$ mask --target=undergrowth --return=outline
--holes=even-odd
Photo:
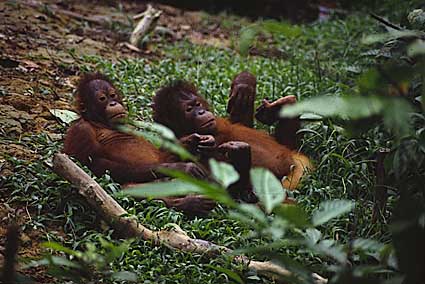
[[[79,67],[81,71],[99,71],[108,75],[123,93],[132,118],[147,121],[152,121],[150,104],[156,89],[176,79],[192,80],[211,104],[216,115],[224,115],[232,78],[241,71],[248,70],[257,76],[257,106],[264,97],[274,99],[286,95],[294,95],[301,101],[309,97],[327,94],[345,94],[354,88],[358,75],[373,62],[367,55],[368,48],[360,44],[361,37],[377,30],[377,24],[363,15],[355,15],[342,19],[334,19],[326,22],[300,26],[301,33],[293,37],[278,36],[275,43],[287,56],[283,59],[239,56],[235,51],[193,45],[187,42],[178,42],[167,46],[163,51],[165,55],[162,59],[152,62],[142,58],[112,62],[106,58],[96,57],[79,57]],[[373,158],[378,148],[387,146],[388,138],[372,131],[357,137],[351,137],[331,120],[304,124],[305,135],[300,149],[314,160],[315,169],[294,194],[302,208],[311,213],[321,201],[332,199],[346,199],[355,201],[356,206],[352,213],[327,224],[320,229],[325,236],[345,243],[354,238],[371,238],[384,242],[389,240],[387,224],[391,209],[391,196],[384,219],[377,223],[370,222],[373,199],[371,193],[374,183]],[[114,232],[95,215],[93,211],[69,184],[53,173],[48,166],[50,157],[61,149],[63,143],[51,139],[46,133],[14,141],[37,152],[43,158],[30,162],[9,157],[9,161],[14,165],[14,174],[3,181],[10,195],[7,202],[26,204],[32,217],[22,230],[29,227],[39,229],[45,240],[56,241],[72,249],[84,250],[87,243],[92,242],[99,246],[99,237],[115,242]],[[271,281],[234,264],[225,258],[209,259],[200,255],[178,252],[140,240],[132,240],[127,252],[113,262],[113,270],[125,270],[135,272],[142,283],[223,283],[229,281],[226,274],[210,267],[226,267],[239,273],[247,283],[267,283]],[[264,244],[263,240],[250,238],[249,229],[239,221],[228,218],[225,208],[219,207],[206,218],[189,219],[181,213],[166,208],[161,202],[152,200],[136,201],[130,197],[118,196],[118,202],[131,214],[136,215],[141,223],[153,228],[162,228],[169,223],[177,223],[191,236],[207,240],[236,249],[248,245],[252,246]],[[288,249],[288,255],[314,270],[315,266],[328,260],[315,257],[309,253]],[[119,187],[107,176],[95,179],[111,193],[119,192]],[[65,133],[66,127],[58,125],[58,132]],[[60,228],[62,233],[55,233],[51,227]],[[259,128],[268,129],[261,125],[255,125]],[[97,279],[106,283],[111,280]]]

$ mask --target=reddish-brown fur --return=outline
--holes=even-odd
[[[263,131],[250,128],[238,123],[234,123],[224,118],[216,118],[216,130],[212,133],[207,133],[214,135],[217,146],[229,141],[239,141],[248,143],[251,148],[252,167],[263,167],[269,169],[279,178],[288,177],[283,180],[283,185],[289,189],[295,189],[297,186],[306,168],[312,168],[308,158],[300,153],[290,149],[286,146],[278,143],[276,139]],[[154,118],[157,122],[161,122],[174,131],[178,137],[189,134],[185,132],[181,132],[182,125],[185,125],[186,129],[191,129],[186,125],[190,122],[184,120],[184,116],[181,109],[179,98],[182,92],[186,93],[190,93],[195,96],[199,97],[195,87],[187,83],[178,82],[177,84],[166,87],[158,91],[154,99]],[[201,97],[200,101],[204,108],[208,110],[208,106]]]
[[[152,180],[156,177],[148,170],[154,166],[167,161],[170,155],[161,152],[150,143],[142,138],[138,138],[134,136],[106,128],[102,125],[81,118],[68,130],[64,144],[64,152],[76,158],[82,163],[86,165],[98,176],[104,174],[108,169],[113,177],[118,183],[143,182]]]
[[[121,183],[150,181],[155,178],[155,174],[151,170],[154,166],[165,162],[169,162],[171,155],[161,152],[150,143],[143,139],[113,129],[108,125],[90,120],[90,111],[89,104],[93,104],[92,96],[93,90],[90,89],[89,83],[95,80],[100,80],[108,82],[112,88],[116,89],[108,78],[100,74],[87,74],[81,78],[76,94],[75,92],[77,110],[82,117],[73,124],[66,134],[64,145],[64,152],[76,158],[81,162],[86,165],[98,176],[104,174],[106,170],[109,170],[114,180]],[[121,102],[120,94],[117,101]]]
[[[81,116],[70,128],[66,135],[64,145],[64,152],[74,157],[93,171],[95,175],[99,176],[109,171],[113,179],[121,184],[149,182],[165,176],[157,170],[162,167],[170,168],[184,171],[196,177],[202,177],[206,174],[193,163],[176,162],[173,155],[159,150],[146,140],[114,129],[116,116],[125,117],[125,109],[122,103],[121,96],[118,91],[106,77],[100,74],[87,74],[81,78],[76,94],[77,109]],[[215,203],[200,196],[187,196],[179,198],[163,198],[167,206],[179,209],[189,214],[205,214],[214,207]]]
[[[289,173],[289,169],[293,161],[291,157],[292,151],[281,145],[270,135],[263,131],[249,128],[239,124],[234,124],[224,118],[217,118],[217,133],[215,136],[217,145],[230,141],[242,141],[247,143],[251,146],[252,164],[255,167],[262,167],[267,168],[280,178]]]
[[[217,145],[229,141],[240,141],[248,143],[251,147],[252,166],[266,168],[273,172],[279,179],[286,177],[282,182],[285,187],[292,190],[296,188],[305,170],[312,167],[308,158],[304,155],[298,152],[291,150],[285,146],[278,143],[275,138],[263,131],[254,129],[238,124],[234,124],[224,118],[217,118],[217,133],[215,136]]]

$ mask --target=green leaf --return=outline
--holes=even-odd
[[[356,239],[352,242],[352,246],[353,250],[373,251],[379,251],[384,248],[384,245],[374,240],[368,239]]]
[[[172,196],[180,196],[189,194],[194,193],[198,193],[202,191],[197,185],[180,180],[171,180],[173,181],[161,182],[146,183],[136,186],[132,187],[121,192],[120,194],[124,193],[134,197],[147,197],[154,198]]]
[[[411,126],[409,122],[411,121],[410,114],[413,110],[409,103],[403,99],[395,98],[396,99],[387,100],[383,109],[383,118],[385,126],[389,129],[398,137],[402,137],[408,135],[411,131]]]
[[[129,248],[129,244],[128,241],[125,241],[119,244],[120,245],[115,245],[115,244],[106,240],[101,237],[98,238],[98,239],[101,245],[105,250],[106,251],[104,257],[105,257],[105,261],[106,263],[110,263],[112,262],[123,255],[123,254],[127,252]]]
[[[275,177],[273,173],[266,169],[262,168],[256,168],[250,170],[251,180],[255,192],[260,202],[264,205],[266,212],[270,213],[276,205],[281,204],[285,198],[285,191],[280,181]]]
[[[227,269],[223,267],[216,266],[208,264],[205,266],[208,267],[217,271],[225,274],[231,279],[237,283],[243,284],[244,282],[238,274],[229,269]]]
[[[239,39],[239,51],[242,56],[247,56],[250,48],[254,41],[256,36],[258,33],[258,26],[256,25],[252,25],[241,29]]]
[[[64,257],[53,256],[49,256],[49,264],[52,264],[58,266],[63,266],[72,268],[77,269],[83,269],[83,268],[79,263],[71,261]]]
[[[122,281],[137,282],[138,280],[137,274],[132,272],[126,271],[118,271],[120,272],[116,272],[111,275],[111,278],[115,280]]]
[[[78,119],[79,117],[80,116],[76,113],[72,111],[59,109],[49,109],[49,112],[54,116],[64,123],[69,125],[72,122]]]
[[[271,33],[278,35],[284,36],[290,38],[296,37],[300,35],[302,33],[302,29],[298,26],[289,24],[290,23],[281,22],[274,20],[265,20],[261,25],[265,30]]]
[[[228,191],[217,184],[202,180],[197,179],[183,172],[177,170],[169,169],[164,169],[159,170],[163,173],[171,177],[175,178],[192,185],[192,186],[197,187],[198,192],[205,195],[210,198],[222,203],[230,207],[234,207],[237,205],[227,192]]]
[[[393,132],[398,137],[402,137],[410,133],[410,115],[412,108],[406,101],[399,98],[388,98],[380,96],[364,96],[354,95],[345,97],[327,96],[320,96],[305,100],[293,105],[286,106],[279,114],[283,117],[294,117],[306,113],[314,113],[326,117],[338,117],[347,120],[355,120],[378,115],[382,116],[385,126]]]
[[[424,40],[420,40],[418,39],[410,45],[408,46],[407,51],[407,55],[410,57],[414,57],[416,56],[425,54],[425,42]]]
[[[239,179],[239,175],[235,169],[229,164],[223,162],[219,162],[213,159],[210,159],[209,162],[211,172],[214,178],[225,188],[237,181]]]
[[[312,221],[314,226],[318,226],[323,224],[334,218],[351,211],[354,207],[354,203],[352,201],[344,200],[332,200],[330,201],[325,201],[319,204],[319,208],[313,214]]]
[[[258,206],[252,204],[242,203],[237,206],[237,209],[241,212],[246,216],[250,215],[253,218],[249,218],[252,220],[253,219],[260,223],[266,223],[267,221],[267,217],[262,210],[259,209]]]
[[[73,250],[63,246],[60,244],[56,242],[45,242],[41,244],[43,247],[52,249],[56,251],[63,252],[67,254],[72,255],[77,257],[81,256],[81,253],[78,251]]]
[[[404,30],[400,31],[398,30],[394,30],[386,33],[377,34],[373,35],[369,35],[365,37],[362,39],[362,43],[367,45],[381,42],[385,42],[396,39],[407,38],[416,37],[420,37],[424,34],[418,31],[408,30]]]
[[[327,239],[321,241],[317,244],[312,247],[312,249],[320,253],[320,254],[329,256],[333,258],[342,264],[342,263],[346,263],[347,258],[347,254],[344,250],[344,246],[337,244],[335,240]]]
[[[310,246],[312,246],[318,243],[320,240],[322,236],[321,232],[315,228],[310,228],[306,230],[305,236],[306,240]]]
[[[305,113],[300,116],[301,121],[302,120],[307,120],[314,121],[323,120],[323,117],[319,115],[311,113]]]
[[[172,130],[161,124],[151,122],[139,121],[134,121],[133,124],[137,127],[141,128],[147,131],[155,133],[159,135],[165,139],[172,140],[176,140],[176,138]]]
[[[377,114],[382,111],[384,105],[381,99],[375,96],[370,96],[366,97],[362,96],[349,96],[345,97],[331,96],[319,96],[299,102],[297,104],[285,106],[279,114],[283,117],[294,117],[306,113],[312,113],[326,117],[339,117],[345,119],[357,119],[371,116]]]
[[[138,131],[126,125],[122,125],[118,126],[118,130],[136,136],[142,137],[150,142],[157,147],[168,151],[180,157],[184,161],[188,160],[195,161],[198,159],[194,156],[182,146],[179,143],[174,134],[171,130],[164,126],[159,124],[153,123],[144,122],[136,121],[131,121],[130,124],[143,129],[142,131]]]
[[[274,208],[273,212],[279,217],[299,228],[303,228],[311,225],[308,219],[308,215],[307,214],[301,207],[294,205],[285,204],[281,204],[281,205]]]

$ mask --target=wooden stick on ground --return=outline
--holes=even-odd
[[[123,237],[134,237],[141,236],[144,240],[149,240],[158,245],[162,244],[172,248],[189,252],[193,252],[211,256],[216,256],[231,252],[231,250],[223,246],[217,245],[211,242],[199,239],[192,239],[180,229],[169,231],[162,230],[158,231],[153,231],[141,224],[135,219],[128,216],[127,212],[110,196],[86,173],[64,154],[56,154],[53,160],[53,170],[72,184],[77,187],[80,194],[86,198],[89,203],[117,232],[121,233]],[[255,269],[258,274],[269,276],[279,279],[284,279],[293,276],[291,272],[280,266],[268,261],[263,262],[259,261],[252,261],[244,256],[236,256],[234,260],[245,264],[251,269]],[[327,283],[327,280],[316,274],[313,274],[314,283],[321,284]]]
[[[154,8],[149,4],[148,4],[147,8],[144,12],[133,17],[133,19],[137,19],[141,18],[141,19],[136,26],[132,33],[130,37],[130,44],[137,47],[140,40],[147,34],[154,29],[157,21],[162,13],[162,11]]]

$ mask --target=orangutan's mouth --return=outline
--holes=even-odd
[[[125,118],[126,114],[127,113],[119,113],[114,115],[113,115],[109,118],[112,119]]]
[[[215,123],[215,118],[213,118],[209,120],[201,125],[200,128],[206,128],[210,126]]]

